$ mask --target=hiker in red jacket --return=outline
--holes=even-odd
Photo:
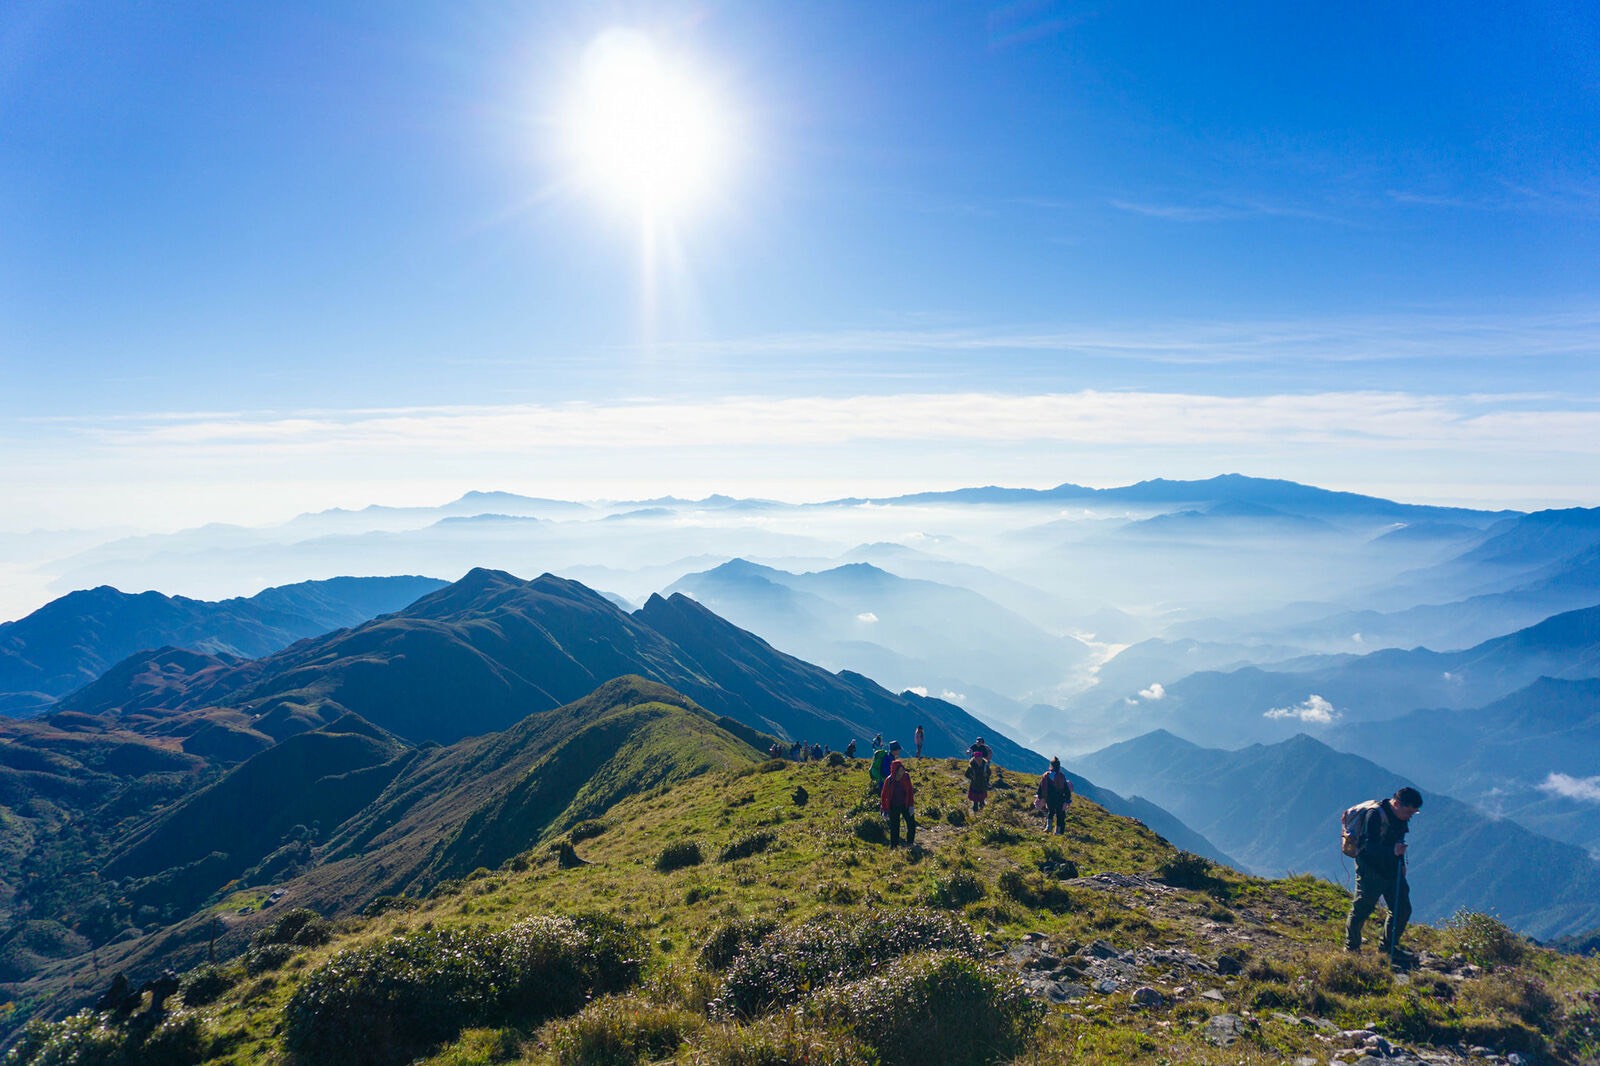
[[[900,834],[900,819],[904,819],[906,826],[906,843],[908,847],[914,845],[916,826],[914,815],[914,787],[902,761],[897,758],[891,765],[890,776],[884,781],[880,796],[880,809],[889,821],[890,847],[898,847]]]

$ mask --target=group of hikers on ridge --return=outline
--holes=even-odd
[[[1364,801],[1345,810],[1341,816],[1341,853],[1355,861],[1355,879],[1352,900],[1345,924],[1345,948],[1353,953],[1361,949],[1362,929],[1381,901],[1387,910],[1381,950],[1393,965],[1410,965],[1412,956],[1398,944],[1412,913],[1406,870],[1407,836],[1410,821],[1424,804],[1419,790],[1403,785],[1387,799]],[[881,733],[873,737],[869,764],[869,786],[887,823],[890,847],[899,847],[903,829],[906,846],[916,844],[915,787],[899,740],[885,744]],[[1073,800],[1073,786],[1055,756],[1035,787],[1034,810],[1045,816],[1045,834],[1058,835],[1065,833],[1066,809]],[[974,813],[984,810],[993,777],[1003,772],[992,767],[992,750],[981,736],[966,751],[967,798]],[[914,732],[915,756],[922,759],[926,733],[920,724]],[[857,743],[852,739],[843,752],[853,759]],[[775,742],[772,753],[778,757],[783,749]]]

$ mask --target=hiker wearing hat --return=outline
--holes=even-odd
[[[1065,826],[1065,807],[1072,802],[1072,787],[1062,770],[1059,757],[1052,757],[1049,770],[1042,775],[1037,790],[1037,797],[1042,803],[1046,816],[1046,833],[1063,834]]]
[[[981,752],[973,752],[964,773],[969,782],[968,797],[974,813],[981,811],[985,805],[990,782],[990,764]]]
[[[1398,942],[1412,912],[1405,869],[1406,837],[1410,820],[1422,806],[1422,797],[1416,788],[1406,786],[1398,789],[1392,797],[1375,804],[1360,805],[1359,823],[1346,830],[1353,836],[1356,868],[1354,897],[1346,924],[1346,949],[1352,951],[1360,950],[1362,927],[1382,899],[1388,909],[1383,948],[1394,962],[1405,958]]]
[[[970,755],[982,753],[981,754],[986,761],[992,761],[992,750],[986,743],[983,737],[979,736],[966,752]]]
[[[907,847],[914,845],[916,826],[914,816],[914,787],[903,762],[897,758],[891,763],[890,776],[885,780],[880,793],[880,809],[889,822],[889,847],[896,847],[899,843],[901,818],[905,821]]]

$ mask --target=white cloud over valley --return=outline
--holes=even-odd
[[[1600,776],[1584,777],[1576,777],[1561,773],[1551,772],[1538,787],[1542,791],[1558,796],[1582,802],[1600,804]]]
[[[1329,724],[1342,716],[1327,699],[1312,693],[1306,700],[1291,707],[1270,709],[1264,713],[1264,717],[1270,719],[1297,719],[1303,722],[1313,724]]]

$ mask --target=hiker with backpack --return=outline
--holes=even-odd
[[[990,782],[990,763],[980,754],[974,752],[965,770],[965,777],[969,781],[968,798],[972,805],[973,814],[981,811],[985,805]]]
[[[1347,951],[1360,951],[1362,927],[1382,899],[1388,910],[1384,936],[1384,951],[1392,962],[1403,962],[1405,954],[1398,943],[1412,912],[1405,863],[1409,822],[1424,802],[1417,789],[1407,786],[1399,788],[1390,799],[1367,801],[1346,810],[1342,817],[1342,853],[1355,859],[1356,871],[1354,896],[1347,919],[1345,943]]]
[[[873,795],[880,795],[884,781],[888,778],[893,760],[887,750],[882,747],[881,742],[876,746],[869,763],[869,789]]]
[[[989,745],[985,742],[984,738],[979,736],[966,752],[970,755],[975,754],[981,754],[986,761],[992,760],[992,751]]]
[[[880,810],[888,820],[889,830],[889,846],[893,848],[899,845],[901,819],[905,822],[907,847],[913,846],[916,829],[914,814],[914,788],[903,761],[897,758],[891,764],[889,777],[884,781],[880,794]]]
[[[1065,807],[1071,803],[1073,795],[1072,787],[1061,768],[1059,757],[1052,757],[1049,769],[1041,777],[1036,794],[1036,801],[1046,813],[1045,834],[1063,835],[1065,826]]]

